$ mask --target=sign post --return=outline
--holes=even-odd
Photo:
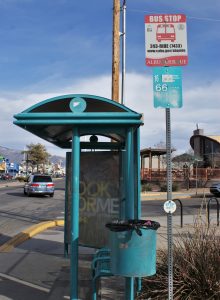
[[[166,157],[167,165],[167,200],[168,202],[172,202],[172,173],[171,152],[171,123],[170,112],[170,108],[166,108],[166,148],[167,153]],[[168,300],[173,300],[173,243],[172,222],[172,214],[170,210],[167,214],[167,221],[168,251]]]
[[[172,200],[172,175],[171,152],[171,127],[170,108],[178,108],[182,107],[182,83],[180,66],[184,66],[188,64],[187,38],[186,33],[186,16],[182,14],[159,14],[145,16],[145,44],[146,66],[158,67],[154,69],[153,85],[154,89],[154,107],[161,107],[165,108],[166,114],[166,147],[167,153],[166,157],[167,163],[167,200],[165,203],[164,208],[167,213],[167,225],[168,247],[168,299],[173,300],[173,244],[172,221],[172,214],[175,210],[175,204]]]

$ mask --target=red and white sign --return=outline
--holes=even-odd
[[[145,16],[145,45],[146,65],[151,67],[158,66],[183,66],[188,64],[187,38],[186,25],[186,16],[182,14],[160,14],[158,15],[151,15]]]

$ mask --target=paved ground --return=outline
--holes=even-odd
[[[63,257],[63,226],[48,229],[38,234],[17,246],[10,251],[0,253],[0,300],[54,300],[69,299],[70,291],[70,272],[69,259]],[[91,300],[91,260],[94,253],[94,249],[84,248],[80,247],[79,293],[80,299],[87,300]],[[103,300],[117,300],[124,299],[123,293],[124,283],[123,278],[118,277],[110,278],[101,280],[101,294]],[[184,217],[184,228],[180,228],[180,216],[173,216],[173,232],[174,238],[179,232],[182,233],[192,229],[196,216],[188,215]],[[158,231],[158,240],[157,247],[166,247],[167,243],[167,220],[166,216],[160,217],[157,216],[157,221],[162,225]],[[142,195],[144,201],[155,199],[166,199],[166,193],[146,193]],[[174,195],[179,197],[183,196],[195,196],[195,190],[189,190]],[[204,195],[204,190],[198,190],[197,193]],[[201,218],[205,220],[206,216],[204,214]]]

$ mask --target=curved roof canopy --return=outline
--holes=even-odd
[[[212,136],[198,135],[195,135],[191,136],[190,140],[190,144],[193,149],[194,149],[194,142],[195,138],[198,138],[199,136],[200,139],[205,141],[206,140],[213,142],[220,145],[220,136]]]
[[[13,123],[47,141],[52,143],[62,148],[71,148],[72,132],[74,125],[79,128],[80,135],[102,135],[123,143],[127,127],[138,127],[143,124],[142,115],[133,111],[127,107],[109,99],[92,95],[80,94],[72,94],[51,98],[43,101],[14,116],[15,120]]]

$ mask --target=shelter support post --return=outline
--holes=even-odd
[[[127,132],[126,141],[126,153],[125,166],[126,170],[125,179],[126,199],[125,212],[125,217],[126,219],[130,219],[134,218],[134,173],[133,156],[134,158],[133,151],[133,131],[130,127]]]
[[[68,198],[67,194],[68,182],[68,176],[66,176],[65,179],[65,208],[64,225],[64,257],[67,258],[68,254],[68,223]],[[68,156],[66,152],[66,169],[67,171]]]
[[[134,151],[133,141],[134,141],[133,131],[132,127],[127,130],[126,141],[126,153],[125,166],[126,170],[125,175],[125,188],[126,192],[125,207],[125,218],[128,219],[133,219],[134,217],[134,167],[133,163]],[[134,278],[132,277],[127,277],[125,283],[125,298],[126,300],[130,300],[134,299]]]
[[[134,197],[135,205],[135,218],[140,219],[141,217],[141,202],[140,195],[141,191],[140,178],[140,128],[137,128],[134,133],[134,176],[135,176],[134,180],[135,198]]]
[[[78,300],[78,249],[79,229],[79,179],[80,173],[79,175],[80,153],[80,140],[78,128],[74,127],[72,134],[72,195],[71,228],[71,291],[70,300]]]
[[[134,197],[135,205],[135,211],[134,209],[136,219],[140,219],[141,217],[141,201],[140,196],[141,192],[140,177],[140,129],[139,127],[135,130],[134,135],[134,171],[135,181],[134,179],[135,186],[134,184],[135,192],[135,199]],[[141,283],[141,278],[137,278],[137,291],[139,292],[141,291],[142,281]]]

